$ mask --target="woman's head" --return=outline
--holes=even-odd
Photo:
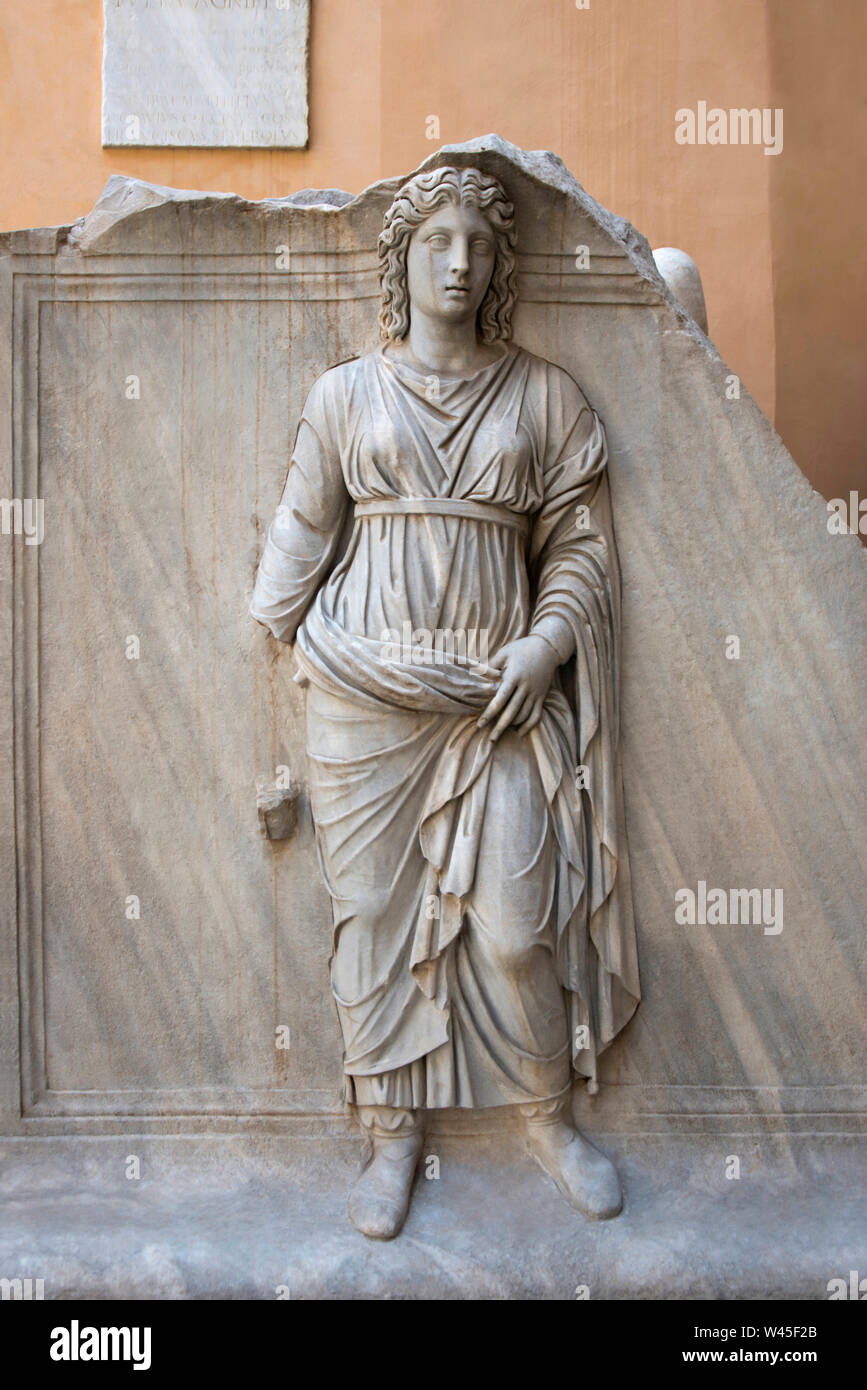
[[[378,245],[383,297],[379,323],[385,341],[404,339],[409,329],[411,299],[424,311],[452,319],[476,314],[479,335],[485,343],[509,338],[515,297],[516,264],[513,208],[498,180],[474,168],[442,167],[417,176],[401,188],[386,215]]]

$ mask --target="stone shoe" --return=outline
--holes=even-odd
[[[612,1162],[584,1138],[580,1133],[565,1122],[559,1121],[552,1123],[527,1123],[527,1138],[530,1151],[544,1171],[551,1177],[562,1194],[571,1205],[591,1220],[603,1220],[616,1217],[622,1209],[623,1195],[617,1172]]]
[[[402,1229],[408,1211],[415,1173],[423,1143],[423,1135],[419,1133],[404,1137],[375,1138],[373,1159],[355,1183],[349,1196],[348,1215],[358,1231],[369,1238],[383,1240],[393,1239]]]

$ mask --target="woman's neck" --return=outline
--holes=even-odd
[[[497,360],[502,354],[502,347],[497,344],[486,344],[478,340],[475,322],[449,323],[417,312],[412,314],[409,333],[400,343],[392,345],[392,351],[421,369],[452,376],[468,375]]]

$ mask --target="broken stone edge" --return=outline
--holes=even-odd
[[[394,192],[415,174],[451,163],[466,167],[476,155],[495,155],[517,167],[542,190],[554,190],[569,197],[620,246],[635,268],[677,315],[678,321],[712,347],[705,335],[671,292],[656,267],[648,241],[631,223],[603,207],[585,191],[560,158],[549,151],[526,151],[493,133],[461,143],[442,146],[410,173],[375,182],[356,195],[334,188],[323,189],[305,188],[283,198],[248,200],[234,193],[173,188],[118,174],[110,176],[93,210],[72,223],[53,227],[16,230],[0,233],[0,253],[58,255],[66,245],[85,255],[100,254],[102,240],[119,226],[163,205],[214,206],[255,215],[298,209],[337,214],[350,207],[355,211]]]

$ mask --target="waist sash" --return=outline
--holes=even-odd
[[[406,498],[402,497],[355,502],[355,516],[360,518],[391,515],[432,515],[451,516],[506,526],[517,531],[525,538],[529,535],[530,518],[525,514],[515,512],[502,505],[450,498]]]

